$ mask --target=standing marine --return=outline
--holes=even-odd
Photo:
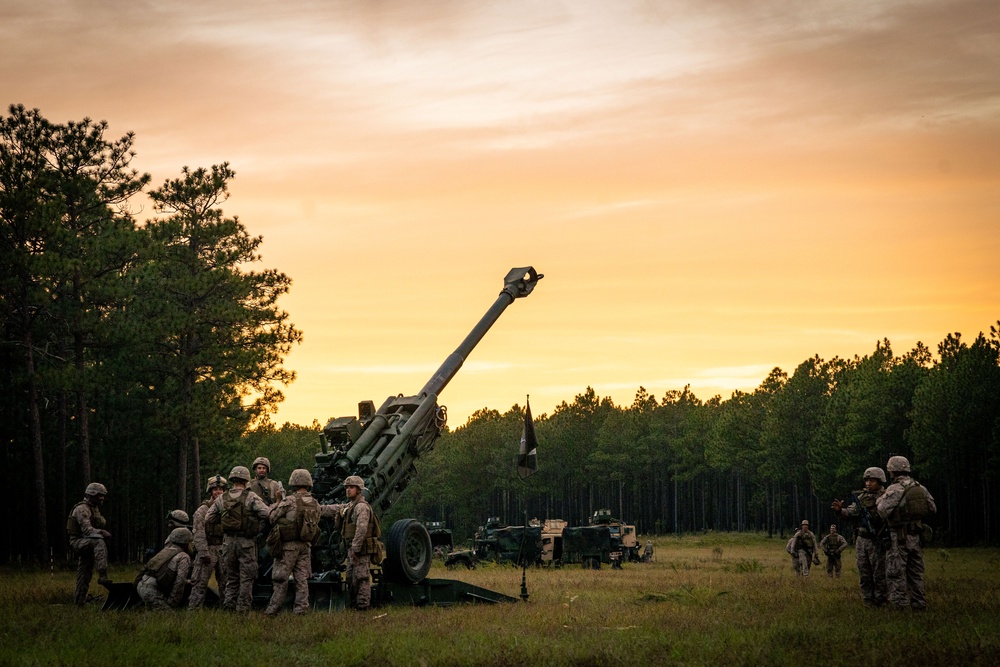
[[[207,524],[206,517],[210,505],[221,496],[228,486],[226,480],[220,475],[215,475],[208,480],[206,492],[210,495],[195,512],[193,522],[193,542],[195,554],[191,579],[192,587],[188,606],[189,610],[201,609],[204,605],[208,583],[214,571],[221,599],[225,598],[226,576],[221,552],[224,537],[221,522]]]
[[[136,586],[137,591],[147,608],[162,610],[179,608],[182,604],[188,578],[191,567],[190,546],[193,540],[192,532],[187,527],[179,527],[172,530],[168,537],[166,546],[151,558],[145,565]]]
[[[810,573],[810,568],[811,564],[820,565],[818,553],[818,541],[814,533],[809,530],[809,524],[808,520],[803,520],[799,530],[793,535],[794,545],[794,551],[798,559],[798,574],[804,577],[808,577]]]
[[[922,540],[925,527],[922,520],[938,511],[932,495],[910,475],[910,463],[904,456],[889,457],[886,467],[893,481],[877,503],[877,510],[880,516],[887,521],[890,538],[890,545],[885,557],[885,568],[889,603],[898,609],[904,609],[908,606],[915,611],[924,611],[926,607],[925,589],[923,580],[924,568],[922,553]]]
[[[272,571],[272,595],[265,613],[272,616],[277,614],[285,601],[290,576],[294,578],[295,587],[294,614],[305,614],[309,608],[308,579],[311,575],[311,546],[320,536],[319,522],[321,514],[320,505],[310,494],[313,483],[312,477],[308,470],[296,469],[290,474],[289,485],[292,493],[271,508],[269,519],[272,527],[268,540],[268,547],[274,559]]]
[[[320,506],[324,517],[333,516],[337,518],[348,555],[346,576],[349,590],[351,607],[360,610],[368,609],[371,601],[371,588],[370,555],[377,551],[375,543],[380,536],[377,522],[371,507],[363,495],[365,481],[359,476],[353,475],[346,478],[344,482],[348,503]]]
[[[86,486],[84,499],[73,507],[67,521],[67,531],[71,547],[78,560],[78,565],[74,598],[74,603],[81,607],[85,604],[90,583],[96,566],[98,574],[98,583],[108,587],[112,582],[108,575],[108,553],[106,541],[112,534],[106,530],[107,522],[99,510],[109,492],[103,484],[94,482]]]
[[[827,571],[828,577],[841,577],[842,561],[841,554],[848,546],[846,539],[838,533],[835,523],[830,525],[829,532],[820,542],[820,547],[827,556]]]
[[[868,467],[863,474],[864,489],[855,491],[850,505],[844,506],[845,501],[835,499],[830,507],[841,517],[857,520],[855,547],[862,599],[865,607],[879,607],[886,603],[885,543],[888,537],[884,522],[877,512],[876,504],[885,492],[886,477],[884,471],[878,467]]]
[[[250,473],[245,466],[235,466],[229,476],[230,489],[221,494],[209,507],[206,514],[206,524],[220,523],[223,533],[222,558],[226,575],[225,596],[222,602],[223,609],[247,612],[251,609],[253,584],[258,572],[257,548],[256,539],[262,522],[268,518],[269,508],[258,495],[246,487],[250,480]]]
[[[249,490],[253,492],[261,498],[266,504],[270,506],[275,504],[282,500],[284,493],[279,482],[268,477],[270,472],[271,464],[268,458],[259,455],[254,461],[251,468],[254,472],[254,479],[248,486]]]

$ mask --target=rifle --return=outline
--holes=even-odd
[[[879,517],[875,517],[868,508],[864,507],[857,495],[856,491],[851,494],[852,501],[859,507],[859,526],[867,530],[873,540],[878,542],[887,541],[888,535],[885,522]]]

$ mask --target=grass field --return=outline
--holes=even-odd
[[[922,614],[861,607],[853,549],[845,552],[843,577],[828,580],[823,566],[806,579],[794,576],[782,540],[748,535],[710,534],[701,536],[656,539],[656,563],[627,565],[624,570],[541,569],[528,571],[529,602],[486,606],[465,605],[448,608],[384,608],[367,612],[315,613],[300,618],[285,613],[273,619],[256,612],[245,617],[213,610],[199,612],[101,612],[97,603],[80,610],[71,604],[74,573],[3,570],[0,589],[0,665],[238,665],[245,667],[297,665],[747,665],[997,665],[1000,659],[1000,549],[929,549],[925,552],[928,611]],[[520,592],[521,570],[498,566],[450,571],[435,563],[432,577],[460,579],[515,596]],[[117,581],[133,577],[136,569],[112,568]]]

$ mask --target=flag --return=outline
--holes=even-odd
[[[526,408],[524,425],[520,443],[520,447],[517,462],[517,471],[520,478],[525,479],[537,471],[537,441],[530,409],[530,403],[527,403]]]

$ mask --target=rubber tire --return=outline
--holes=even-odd
[[[430,536],[426,528],[417,519],[400,519],[393,524],[386,537],[386,557],[382,565],[384,574],[389,581],[396,583],[418,583],[426,577],[431,568],[433,553]]]

